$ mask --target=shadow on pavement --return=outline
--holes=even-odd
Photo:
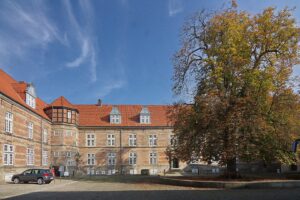
[[[180,200],[184,199],[189,200],[204,200],[208,199],[213,200],[260,200],[260,199],[267,200],[281,200],[296,199],[300,199],[300,189],[287,189],[285,190],[219,190],[173,190],[141,191],[107,191],[99,192],[95,191],[61,192],[38,192],[22,195],[16,197],[8,198],[9,199],[14,200],[31,199],[29,200],[38,199],[45,200],[49,199],[66,200],[79,200],[98,199],[105,200],[109,199],[132,200],[146,200],[151,199],[160,200]]]

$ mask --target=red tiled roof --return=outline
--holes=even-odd
[[[41,116],[49,120],[48,116],[45,113],[43,109],[48,105],[40,99],[38,97],[36,100],[36,109],[34,109],[29,106],[25,103],[25,92],[27,85],[26,83],[22,82],[18,82],[9,75],[6,73],[1,69],[0,70],[0,93],[2,93],[18,103],[32,111]],[[24,97],[20,94],[23,94],[24,92]]]
[[[40,99],[36,97],[36,109],[32,108],[25,103],[25,95],[27,87],[27,83],[23,82],[19,82],[14,79],[2,70],[0,68],[0,93],[2,93],[18,103],[43,117],[49,120],[48,116],[45,114],[44,109],[53,106],[62,106],[79,110],[79,126],[93,126],[114,127],[118,127],[122,126],[129,127],[139,127],[171,126],[167,116],[167,113],[169,106],[163,105],[151,105],[147,106],[150,113],[150,124],[142,124],[139,122],[139,118],[142,107],[141,105],[116,105],[120,112],[122,117],[121,124],[111,124],[109,120],[109,115],[112,109],[113,105],[74,105],[70,103],[67,99],[62,96],[55,100],[49,105]]]
[[[167,117],[167,111],[170,106],[163,105],[151,105],[147,106],[149,110],[151,118],[150,117],[151,124],[141,124],[139,121],[140,112],[143,106],[139,105],[115,105],[119,110],[121,114],[121,124],[111,124],[109,120],[109,115],[112,109],[113,105],[100,105],[102,106],[94,105],[75,105],[79,112],[80,117],[79,120],[79,126],[93,126],[114,127],[123,126],[132,127],[136,127],[141,126],[145,127],[166,126],[171,126]]]
[[[71,104],[65,97],[61,96],[60,97],[53,101],[49,106],[61,106],[71,108],[75,108],[74,105]]]

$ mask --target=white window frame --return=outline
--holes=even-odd
[[[96,165],[95,158],[95,154],[93,153],[88,153],[87,156],[87,165],[91,165],[89,166],[93,165]]]
[[[5,132],[7,133],[11,133],[12,135],[13,131],[13,113],[9,112],[6,112],[5,119]]]
[[[150,147],[154,147],[157,146],[157,135],[156,134],[153,134],[149,135],[149,145]]]
[[[33,166],[34,164],[34,149],[32,148],[27,148],[26,155],[26,160],[27,166]]]
[[[26,93],[26,104],[33,108],[36,108],[36,98],[34,97],[28,93]]]
[[[43,130],[43,143],[48,143],[48,131],[45,127]]]
[[[66,130],[65,132],[65,136],[66,136],[69,137],[67,136],[72,136],[72,131],[70,130]]]
[[[42,153],[42,164],[43,166],[47,166],[48,164],[48,151],[43,150]]]
[[[111,114],[110,117],[110,122],[113,124],[121,124],[121,115],[119,114]]]
[[[72,112],[71,111],[67,111],[67,119],[71,119],[72,115]]]
[[[111,165],[116,165],[116,153],[115,152],[111,152],[107,154],[107,159],[108,163],[106,164]]]
[[[53,153],[53,157],[59,157],[60,156],[60,152],[54,151]]]
[[[149,161],[150,165],[157,165],[157,152],[150,152],[149,155]]]
[[[107,146],[115,146],[115,143],[116,139],[114,134],[107,134]]]
[[[95,147],[96,145],[96,137],[94,133],[87,133],[86,136],[86,146],[89,147]]]
[[[137,135],[135,134],[130,134],[129,137],[129,146],[137,146]]]
[[[66,154],[66,157],[70,158],[72,156],[72,152],[70,151],[66,151],[65,156]]]
[[[130,152],[129,155],[129,165],[136,165],[137,161],[137,153],[135,152]]]
[[[28,137],[29,139],[33,139],[33,131],[34,131],[33,127],[33,125],[34,127],[33,122],[28,122]]]
[[[150,124],[150,115],[141,115],[140,118],[140,123],[143,124]]]
[[[8,165],[11,166],[14,164],[14,146],[10,144],[4,144],[3,147],[3,165],[8,166]]]

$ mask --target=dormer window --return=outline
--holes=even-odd
[[[150,113],[147,107],[144,106],[141,111],[140,114],[140,123],[143,124],[149,124],[151,123],[150,118]]]
[[[35,89],[33,85],[34,84],[28,84],[26,91],[26,104],[33,108],[36,108],[36,94]]]
[[[121,122],[121,114],[118,108],[114,106],[112,109],[112,111],[110,113],[110,123],[113,124],[120,124]]]

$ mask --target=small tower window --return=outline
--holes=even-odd
[[[145,106],[143,106],[141,111],[140,114],[140,123],[143,124],[149,124],[151,123],[150,118],[150,113],[147,107]]]
[[[114,106],[112,109],[112,111],[110,113],[110,123],[115,124],[120,124],[121,122],[121,114],[118,108]]]

